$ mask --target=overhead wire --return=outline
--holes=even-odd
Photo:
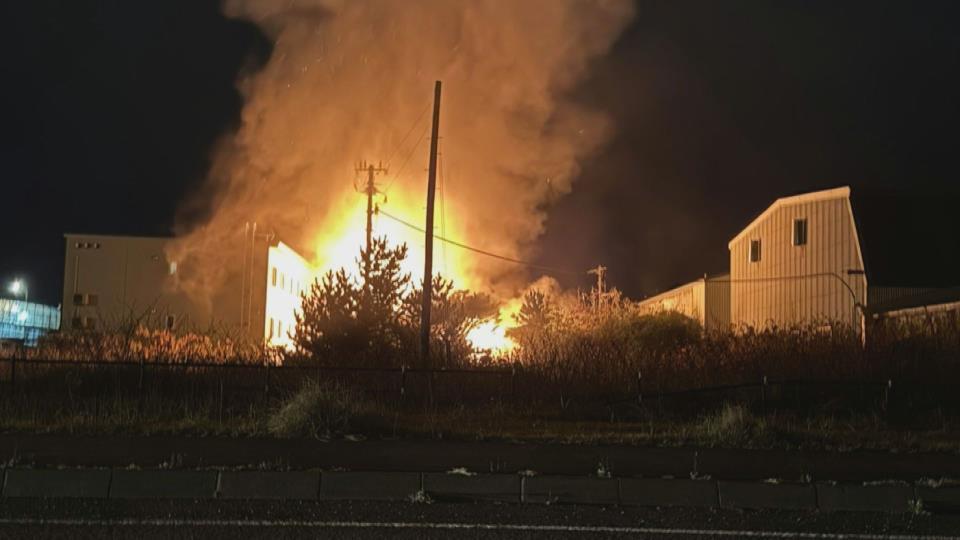
[[[484,250],[435,234],[432,236],[438,240],[462,249],[503,261],[521,265],[540,270],[550,272],[574,275],[583,275],[583,272],[553,267],[542,265],[498,254]],[[425,234],[426,230],[403,219],[386,212],[382,208],[378,208],[376,212],[405,226]]]
[[[424,117],[426,113],[430,108],[431,103],[428,99],[424,107],[398,145],[394,149],[386,160],[387,169],[388,168],[392,160],[396,155],[398,151],[402,148],[409,137],[414,131]]]
[[[415,152],[426,137],[427,133],[430,129],[430,125],[428,123],[424,128],[423,132],[411,149],[405,158],[397,172],[393,174],[387,185],[383,191],[384,194],[388,193],[394,182],[398,179]]]

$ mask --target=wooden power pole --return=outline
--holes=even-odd
[[[439,124],[441,89],[441,81],[435,81],[434,101],[429,159],[427,197],[425,233],[425,243],[424,276],[421,321],[421,358],[424,366],[430,366],[430,338],[432,295],[432,275],[434,211],[437,170],[437,154],[439,134]]]
[[[367,195],[366,219],[366,235],[364,264],[367,271],[369,271],[369,260],[371,255],[372,235],[372,218],[374,211],[373,202],[373,198],[378,191],[376,187],[375,180],[376,174],[381,173],[386,173],[387,171],[382,165],[382,163],[375,166],[372,163],[368,164],[361,162],[355,170],[359,174],[363,172],[367,172],[367,180],[365,185],[362,190],[358,188],[358,191],[361,191]]]
[[[605,278],[607,267],[600,265],[596,267],[588,271],[589,274],[594,274],[597,276],[596,295],[596,299],[595,310],[600,311],[603,298],[605,285]]]

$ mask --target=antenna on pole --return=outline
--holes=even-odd
[[[430,145],[427,196],[425,235],[424,277],[421,319],[421,358],[424,366],[430,366],[430,339],[432,292],[432,270],[435,196],[437,173],[437,153],[439,134],[439,124],[441,89],[441,80],[435,82],[431,141]]]

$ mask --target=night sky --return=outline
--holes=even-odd
[[[727,241],[778,196],[837,185],[942,188],[955,184],[960,85],[960,3],[955,2],[666,0],[640,2],[634,23],[576,93],[576,99],[608,111],[617,121],[618,133],[609,146],[587,162],[573,192],[551,210],[547,232],[538,246],[540,263],[568,268],[608,265],[612,283],[637,298],[727,267]],[[59,1],[5,2],[0,8],[3,60],[0,64],[0,93],[5,112],[0,128],[1,225],[8,239],[0,261],[0,281],[27,276],[33,298],[57,304],[62,286],[63,233],[169,234],[178,202],[204,178],[212,146],[236,126],[242,102],[234,83],[242,73],[258,69],[270,54],[270,43],[253,25],[223,18],[217,1]]]

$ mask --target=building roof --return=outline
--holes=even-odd
[[[779,208],[794,204],[839,198],[849,198],[855,223],[869,286],[889,287],[940,288],[960,286],[960,191],[938,191],[845,186],[780,198],[767,208],[728,243],[729,248]]]
[[[759,215],[728,243],[728,248],[732,248],[733,244],[747,234],[758,224],[764,220],[775,211],[782,207],[796,204],[840,198],[847,198],[850,194],[850,188],[846,186],[837,188],[805,193],[779,198]]]
[[[904,287],[960,287],[960,192],[935,192],[924,190],[883,189],[856,187],[849,194],[861,246],[869,286]]]

